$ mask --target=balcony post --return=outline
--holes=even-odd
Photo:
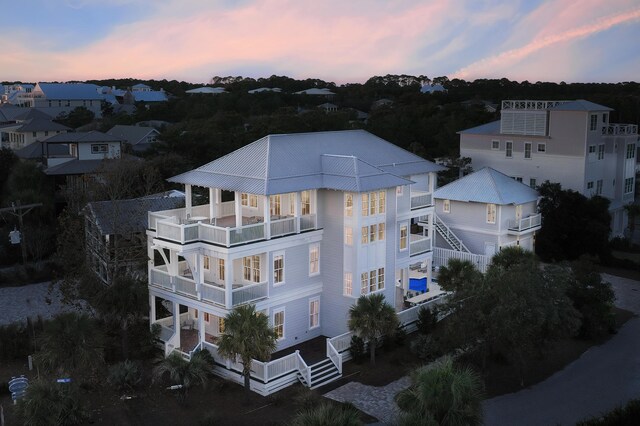
[[[233,260],[230,258],[225,259],[225,307],[228,309],[233,309],[233,304],[232,294],[233,288],[232,284],[233,282]],[[229,265],[227,268],[227,264]]]
[[[187,215],[190,216],[192,213],[192,186],[189,184],[185,184],[185,210]]]
[[[196,308],[196,310],[198,314],[198,326],[197,324],[199,335],[199,342],[201,343],[205,341],[205,335],[204,316],[204,312]]]
[[[264,195],[263,212],[265,228],[265,239],[269,240],[271,236],[270,233],[271,228],[270,227],[271,220],[270,203],[270,196],[268,195]]]
[[[289,195],[293,197],[293,203],[294,211],[292,212],[294,216],[295,220],[295,232],[300,234],[300,196],[298,192],[296,192]]]
[[[153,324],[156,322],[156,296],[152,294],[149,294],[150,314],[150,323]]]
[[[235,227],[238,228],[242,227],[242,211],[241,196],[241,192],[237,191],[234,192],[235,214]]]
[[[212,219],[217,218],[218,206],[219,201],[218,194],[218,189],[214,188],[209,188],[209,217]]]

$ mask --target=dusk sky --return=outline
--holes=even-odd
[[[267,77],[274,74],[300,78],[318,78],[338,83],[363,82],[373,75],[400,74],[459,77],[468,80],[505,77],[514,80],[584,82],[640,81],[640,0],[514,0],[510,1],[448,0],[39,0],[0,0],[1,31],[0,46],[0,80],[57,81],[111,78],[173,79],[205,83],[213,76]]]

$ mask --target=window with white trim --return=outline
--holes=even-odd
[[[225,328],[225,319],[222,317],[218,317],[218,333],[221,334],[219,335],[224,334]]]
[[[247,281],[258,283],[260,282],[260,255],[254,255],[250,256],[243,257],[243,278]]]
[[[370,215],[372,215],[372,216],[377,214],[377,206],[378,208],[377,201],[377,192],[373,192],[369,194],[370,204]]]
[[[385,268],[379,268],[378,271],[378,290],[380,290],[384,289],[385,274],[384,269]]]
[[[498,140],[492,140],[492,143],[491,148],[494,150],[499,150],[500,148],[500,141]]]
[[[309,247],[309,276],[319,274],[320,270],[319,269],[320,261],[319,254],[320,248],[319,244],[314,244]]]
[[[496,204],[489,203],[488,205],[487,203],[487,223],[494,224],[495,224],[496,220],[496,214],[497,210],[496,208]]]
[[[204,312],[204,320],[208,325],[210,322],[210,314],[208,312]]]
[[[603,180],[597,180],[596,183],[596,195],[600,195],[602,194],[603,184]]]
[[[598,147],[598,160],[600,160],[604,159],[605,151],[605,145],[603,144],[599,144]]]
[[[352,272],[346,272],[344,273],[343,294],[346,296],[352,296],[353,292],[353,277]]]
[[[310,204],[310,191],[302,191],[301,194],[301,215],[308,215],[311,213]]]
[[[369,195],[368,193],[365,193],[361,194],[361,206],[362,216],[368,216],[369,214]]]
[[[309,301],[309,329],[313,329],[319,327],[320,323],[319,324],[320,310],[319,308],[320,302],[319,298],[314,298]]]
[[[353,213],[353,194],[349,193],[345,193],[345,217],[352,217]]]
[[[588,150],[588,159],[591,163],[591,161],[595,161],[596,157],[596,145],[589,145]]]
[[[525,142],[524,145],[524,158],[527,159],[531,159],[532,149],[532,144],[529,142]]]
[[[285,308],[281,308],[273,311],[273,327],[276,334],[278,340],[284,339],[285,335]]]
[[[344,241],[345,245],[350,246],[354,245],[353,244],[353,229],[350,227],[345,227],[344,230]]]
[[[443,213],[450,213],[450,201],[449,199],[445,199],[444,201],[443,199]]]
[[[406,224],[400,226],[399,243],[399,247],[400,251],[406,250],[407,249],[408,237],[408,227]]]
[[[535,189],[537,185],[536,178],[530,178],[529,183],[529,185],[530,187]]]
[[[369,240],[370,242],[374,242],[376,241],[377,233],[377,224],[373,224],[369,226]]]
[[[590,117],[590,131],[593,131],[597,130],[597,114],[591,114]]]
[[[593,189],[594,186],[594,182],[593,181],[589,181],[588,183],[587,181],[587,189]]]
[[[281,214],[281,197],[278,193],[277,195],[271,195],[270,198],[270,215],[275,216],[280,216]]]
[[[385,238],[385,223],[379,223],[378,226],[378,239],[379,241],[383,241]]]
[[[632,177],[630,178],[626,178],[624,182],[624,193],[626,194],[631,193],[633,192],[634,182],[634,178]]]
[[[273,261],[273,281],[274,285],[279,284],[283,284],[285,280],[284,261],[284,254],[274,254]]]
[[[219,280],[224,281],[225,279],[225,260],[221,258],[219,258],[218,261],[218,276]]]
[[[626,159],[630,159],[635,158],[636,154],[636,145],[634,144],[628,144],[626,148]]]
[[[108,144],[91,144],[91,153],[94,154],[98,154],[107,153],[108,151]]]
[[[537,153],[546,152],[546,143],[538,143],[537,146]]]
[[[208,270],[210,269],[210,257],[205,255],[204,257],[203,255],[203,269]]]
[[[505,155],[507,158],[511,158],[512,157],[513,147],[513,142],[511,141],[506,141],[505,146]]]
[[[241,193],[241,205],[244,206],[253,208],[257,208],[258,206],[258,198],[256,194]]]
[[[361,274],[361,295],[366,295],[368,292],[369,274],[368,272],[364,272],[362,273]]]
[[[370,241],[368,239],[369,237],[368,226],[362,226],[361,229],[361,244],[366,244]]]
[[[378,197],[379,204],[378,211],[381,214],[385,213],[386,209],[386,192],[384,191],[380,191]]]

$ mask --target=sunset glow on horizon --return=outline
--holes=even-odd
[[[2,6],[4,38],[0,39],[0,81],[60,81],[117,78],[185,80],[196,83],[206,83],[214,76],[267,77],[274,74],[298,78],[317,78],[338,83],[362,82],[374,75],[397,74],[440,76],[470,80],[481,78],[507,78],[520,81],[612,82],[640,80],[640,2],[633,0],[472,1],[468,0],[401,1],[367,0],[309,2],[290,0],[110,0],[27,0]]]

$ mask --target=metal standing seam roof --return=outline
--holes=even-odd
[[[613,111],[613,109],[611,108],[582,99],[578,99],[573,101],[565,102],[553,107],[549,108],[549,110],[562,111]]]
[[[74,175],[94,173],[99,170],[104,160],[100,159],[92,160],[81,160],[75,159],[47,168],[44,172],[48,175]]]
[[[364,191],[410,184],[409,176],[440,171],[444,168],[411,153],[363,130],[273,135],[266,136],[227,155],[186,173],[170,178],[171,182],[268,195],[322,188],[355,191]]]
[[[46,141],[36,141],[14,152],[19,158],[26,159],[37,159],[42,158],[48,155],[51,156],[59,156],[69,154],[69,150],[67,146],[62,145],[58,145],[46,146]]]
[[[99,92],[100,87],[94,84],[84,83],[38,83],[34,91],[38,88],[44,93],[46,99],[53,100],[100,100],[104,97]]]
[[[21,132],[50,131],[66,131],[71,129],[71,128],[55,122],[50,119],[36,118],[25,121],[21,126],[15,130]]]
[[[116,136],[132,145],[135,145],[145,138],[151,133],[159,134],[161,133],[152,127],[141,126],[127,125],[116,125],[106,132],[107,135]]]
[[[486,167],[448,184],[438,189],[434,193],[434,198],[468,202],[490,203],[499,205],[520,204],[536,201],[538,197],[538,192],[532,188],[494,169]]]

